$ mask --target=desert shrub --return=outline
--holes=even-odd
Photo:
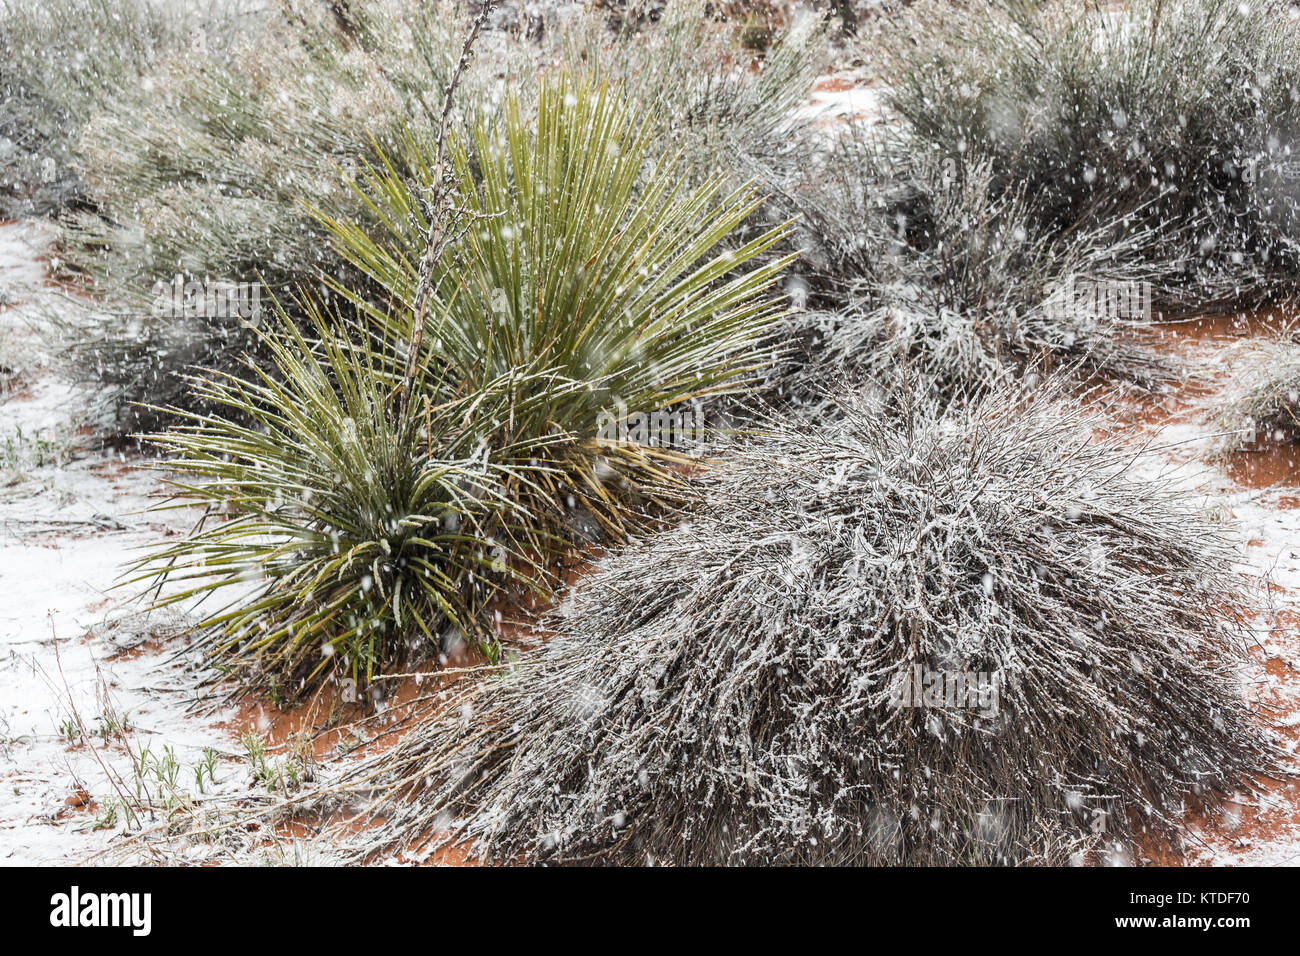
[[[155,315],[149,307],[155,286],[173,279],[260,282],[289,302],[288,289],[327,274],[357,290],[366,279],[335,255],[312,209],[334,219],[380,227],[353,186],[354,172],[385,157],[393,176],[418,181],[418,170],[405,166],[408,138],[427,139],[440,120],[441,96],[461,51],[468,20],[445,5],[378,0],[349,4],[346,13],[300,0],[280,8],[261,28],[233,38],[231,50],[198,63],[182,54],[159,62],[144,85],[124,89],[93,119],[79,146],[79,161],[99,209],[72,219],[65,230],[62,260],[70,271],[89,277],[103,304],[62,329],[74,359],[87,376],[116,387],[119,433],[158,428],[166,418],[141,406],[203,409],[184,384],[187,365],[231,369],[258,340],[237,324],[203,315]],[[486,29],[454,99],[453,125],[461,129],[496,116],[508,86],[526,108],[535,98],[535,78],[543,64],[568,63],[602,81],[619,82],[653,124],[663,146],[682,152],[681,172],[696,185],[735,165],[728,156],[774,157],[789,148],[788,108],[811,87],[814,44],[807,29],[775,47],[757,70],[740,61],[731,26],[709,22],[688,2],[670,4],[664,20],[633,39],[610,35],[599,16],[578,15],[562,20],[538,39]]]
[[[910,39],[890,45],[892,102],[918,137],[959,162],[970,156],[992,160],[996,191],[1025,189],[1036,199],[1036,218],[1054,235],[1116,224],[1153,229],[1140,252],[1191,300],[1224,301],[1252,292],[1289,293],[1297,277],[1297,213],[1293,148],[1300,119],[1300,43],[1284,3],[1199,0],[1182,3],[1142,0],[1113,11],[1076,3],[928,4],[916,10]]]
[[[72,146],[82,125],[120,84],[132,84],[167,52],[190,46],[198,30],[212,33],[214,40],[249,16],[249,5],[232,0],[192,4],[185,8],[155,0],[49,0],[39,3],[5,1],[0,4],[0,155],[0,218],[52,213],[81,196],[83,187],[72,167]]]
[[[62,259],[69,270],[91,280],[90,290],[103,298],[101,308],[79,314],[63,331],[78,366],[96,380],[116,387],[120,432],[157,428],[166,418],[141,407],[204,410],[184,382],[188,366],[232,369],[259,339],[225,316],[153,310],[158,286],[174,280],[257,283],[292,305],[291,290],[341,268],[311,210],[320,209],[342,218],[364,218],[367,211],[352,186],[356,168],[386,150],[394,155],[411,129],[425,129],[439,121],[443,94],[460,54],[468,20],[442,6],[383,0],[348,5],[346,16],[324,4],[295,0],[280,7],[257,29],[239,33],[219,55],[178,54],[162,60],[141,84],[119,91],[112,104],[94,117],[79,144],[79,162],[98,208],[71,219],[64,230]],[[461,79],[456,106],[473,117],[491,111],[503,85],[495,70],[511,75],[510,46],[494,51],[494,70],[468,71]]]
[[[616,92],[560,73],[544,81],[535,112],[510,99],[499,127],[481,124],[453,149],[452,162],[465,224],[429,279],[436,300],[421,340],[428,344],[435,394],[477,388],[486,382],[519,374],[521,400],[534,374],[582,383],[584,388],[485,428],[484,438],[495,446],[497,431],[518,436],[561,435],[544,456],[553,469],[535,483],[542,494],[526,504],[531,514],[566,524],[565,510],[588,512],[606,534],[622,536],[627,515],[620,484],[639,485],[665,451],[633,443],[597,440],[599,415],[618,407],[646,414],[744,387],[778,315],[779,303],[769,292],[786,260],[752,261],[783,238],[780,226],[736,246],[723,246],[762,201],[751,187],[725,191],[723,173],[689,187],[675,158],[658,151],[654,126]],[[376,321],[410,321],[430,224],[421,201],[436,175],[432,144],[413,142],[407,165],[421,171],[413,181],[394,175],[391,165],[372,168],[365,177],[377,219],[388,227],[369,234],[361,224],[327,221],[342,256],[384,293],[378,306],[337,282],[336,293]]]
[[[1300,332],[1293,328],[1272,340],[1256,340],[1243,344],[1229,359],[1237,373],[1220,398],[1216,413],[1219,429],[1224,433],[1216,443],[1215,451],[1223,452],[1240,448],[1258,441],[1300,441]]]
[[[771,378],[773,388],[799,401],[818,394],[828,376],[883,380],[900,375],[920,378],[949,400],[979,392],[1027,365],[1065,366],[1149,387],[1172,374],[1168,363],[1124,334],[1129,327],[1144,325],[1151,318],[1129,304],[1149,306],[1160,294],[1159,277],[1138,254],[1148,233],[1133,230],[1120,240],[1110,226],[1056,237],[1037,219],[1037,199],[1025,188],[997,187],[994,160],[971,158],[959,164],[905,135],[848,129],[831,142],[827,154],[784,193],[785,205],[801,216],[799,279],[802,309],[788,320],[789,335],[801,345]],[[1120,308],[1103,296],[1081,294],[1089,288],[1122,289],[1136,300]]]
[[[1268,764],[1270,750],[1242,695],[1244,588],[1233,570],[1233,549],[1190,498],[1132,472],[1133,449],[1097,441],[1091,421],[1055,398],[1003,390],[960,413],[886,416],[872,399],[854,398],[831,427],[773,422],[769,439],[729,453],[726,467],[706,477],[699,509],[684,523],[641,540],[601,561],[599,573],[577,585],[542,645],[501,676],[452,693],[436,716],[383,755],[353,769],[342,785],[379,793],[377,827],[351,843],[363,855],[390,841],[409,853],[452,844],[488,860],[533,863],[1054,863],[1128,851],[1135,836],[1172,836],[1189,802],[1214,806],[1214,797]],[[945,683],[931,684],[932,676],[980,676],[978,700]],[[942,689],[938,698],[922,695],[918,679]]]

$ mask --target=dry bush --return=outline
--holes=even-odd
[[[150,307],[155,284],[173,279],[259,282],[287,303],[298,284],[316,285],[325,276],[366,296],[379,294],[336,253],[313,210],[373,232],[383,227],[355,187],[358,172],[386,157],[395,177],[418,183],[420,171],[403,165],[408,137],[419,138],[432,129],[467,26],[463,15],[442,4],[379,0],[351,3],[345,21],[315,0],[291,0],[260,25],[230,38],[230,49],[202,61],[182,54],[160,60],[142,86],[133,83],[94,116],[79,144],[79,162],[98,208],[68,219],[60,258],[68,270],[90,278],[103,306],[63,326],[63,339],[85,377],[116,387],[119,433],[156,429],[168,419],[142,405],[207,411],[183,377],[190,366],[232,369],[257,340],[235,323],[206,316],[155,316]],[[507,89],[527,108],[535,101],[537,81],[547,67],[570,65],[573,72],[617,85],[653,127],[657,146],[681,153],[680,169],[691,185],[706,182],[725,169],[734,188],[751,179],[760,163],[792,162],[790,110],[808,93],[819,62],[816,30],[803,26],[775,44],[754,70],[738,48],[733,27],[704,19],[699,2],[670,3],[658,21],[636,36],[612,35],[600,15],[580,14],[558,19],[540,38],[487,29],[456,93],[453,126],[463,132],[497,116]],[[738,246],[762,231],[755,229],[737,237]]]
[[[1221,454],[1260,441],[1300,441],[1300,331],[1292,329],[1273,339],[1247,342],[1230,357],[1235,374],[1216,410],[1217,426],[1223,433],[1214,450]]]
[[[454,844],[485,860],[536,863],[1055,863],[1126,851],[1139,833],[1172,838],[1189,801],[1207,804],[1270,764],[1270,746],[1247,705],[1240,677],[1246,597],[1226,540],[1195,505],[1165,484],[1133,474],[1133,450],[1095,440],[1094,421],[1050,395],[1001,390],[961,413],[885,416],[875,400],[854,398],[831,427],[774,422],[769,439],[729,451],[726,467],[705,481],[699,513],[604,560],[599,573],[577,585],[545,644],[509,671],[452,694],[438,714],[387,753],[350,770],[341,788],[377,794],[378,826],[348,844],[358,858],[390,845],[421,851]],[[979,706],[898,706],[918,666],[943,674],[989,674]]]
[[[898,132],[875,133],[849,129],[832,142],[827,156],[784,192],[785,207],[801,215],[803,309],[789,319],[790,338],[799,345],[772,378],[773,389],[799,402],[817,394],[825,380],[845,375],[878,380],[919,376],[947,401],[976,394],[1029,365],[1069,366],[1085,374],[1097,373],[1149,388],[1174,374],[1170,363],[1124,334],[1128,329],[1146,324],[1150,316],[1125,314],[1104,299],[1075,294],[1087,282],[1159,296],[1158,275],[1136,255],[1147,234],[1139,232],[1117,241],[1111,228],[1054,237],[1037,223],[1035,198],[1025,189],[1002,190],[995,186],[995,163],[971,157],[961,165]]]
[[[1190,301],[1235,304],[1246,295],[1294,295],[1300,273],[1300,203],[1297,199],[1295,144],[1300,127],[1300,43],[1289,2],[1224,0],[1137,0],[1112,10],[1093,4],[1022,2],[971,3],[947,0],[914,6],[907,31],[884,48],[892,102],[920,140],[956,159],[971,155],[992,158],[998,190],[1026,188],[1037,199],[1036,219],[1054,235],[1126,220],[1131,230],[1153,229],[1140,254]]]

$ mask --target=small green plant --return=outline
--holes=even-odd
[[[240,736],[239,741],[244,748],[254,782],[259,785],[266,786],[274,783],[275,775],[267,758],[265,741],[259,734],[250,731]]]
[[[95,731],[101,738],[103,742],[107,743],[114,739],[125,740],[126,736],[133,728],[129,713],[123,713],[119,715],[109,713],[96,718],[97,727]]]
[[[176,757],[174,750],[170,745],[165,745],[162,755],[156,758],[153,769],[158,783],[170,790],[175,791],[181,768],[180,764]]]
[[[182,826],[182,820],[194,811],[195,797],[180,785],[186,768],[171,745],[164,745],[160,753],[146,743],[137,751],[132,751],[129,741],[122,739],[132,759],[132,776],[129,781],[115,780],[116,798],[106,800],[90,829],[100,829],[114,825],[119,818],[135,826],[141,826],[145,820],[161,817],[169,831]]]
[[[204,779],[205,775],[209,784],[216,784],[215,770],[220,757],[218,753],[210,748],[204,748],[202,760],[194,766],[195,784],[200,793],[206,793]]]
[[[120,824],[129,830],[142,830],[152,822],[173,836],[203,816],[193,794],[182,785],[182,779],[193,773],[198,791],[203,792],[203,780],[215,783],[215,770],[220,757],[215,750],[205,749],[199,763],[190,768],[183,762],[172,745],[164,743],[159,751],[152,742],[140,744],[133,735],[135,728],[129,714],[118,709],[104,675],[97,670],[97,698],[101,713],[95,719],[95,729],[87,729],[70,694],[64,702],[71,715],[59,724],[60,735],[94,749],[103,749],[105,758],[110,748],[129,757],[130,772],[123,773],[112,760],[99,759],[112,793],[92,797],[83,790],[78,804],[95,813],[83,826],[92,831],[114,828]],[[206,825],[200,825],[198,839],[209,839]]]
[[[99,808],[89,828],[93,831],[115,828],[119,820],[117,805],[110,801],[105,801]]]
[[[312,758],[309,745],[304,743],[293,744],[280,760],[273,760],[268,753],[265,740],[257,733],[249,730],[238,739],[245,750],[254,785],[271,793],[278,791],[287,793],[297,789],[312,777]]]
[[[0,450],[0,465],[10,470],[21,470],[44,467],[49,464],[55,464],[62,460],[64,450],[61,442],[49,437],[39,428],[26,432],[21,425],[14,425],[12,434],[5,436],[3,446]]]

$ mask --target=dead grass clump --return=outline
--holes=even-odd
[[[1271,341],[1252,341],[1246,346],[1244,355],[1238,355],[1234,363],[1244,374],[1234,377],[1245,384],[1236,386],[1218,411],[1219,427],[1225,434],[1216,447],[1217,452],[1236,450],[1259,441],[1300,441],[1300,330],[1293,330]]]

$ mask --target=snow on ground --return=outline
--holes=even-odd
[[[845,71],[821,77],[816,83],[810,101],[796,113],[796,119],[809,124],[814,128],[831,129],[847,121],[864,128],[871,128],[888,122],[888,114],[884,105],[883,87],[874,79],[856,71]]]
[[[1281,488],[1263,494],[1239,491],[1224,497],[1236,520],[1250,566],[1260,571],[1271,586],[1265,598],[1269,607],[1255,631],[1260,644],[1255,656],[1265,665],[1255,692],[1264,704],[1274,709],[1274,725],[1280,730],[1290,770],[1300,772],[1300,595],[1300,515],[1295,488]],[[1267,781],[1261,794],[1242,795],[1226,825],[1205,834],[1205,842],[1192,852],[1193,862],[1218,865],[1232,864],[1300,866],[1300,782]]]
[[[1174,351],[1211,385],[1190,398],[1176,389],[1158,423],[1138,428],[1134,438],[1149,443],[1154,455],[1146,467],[1163,471],[1162,477],[1203,495],[1203,507],[1237,538],[1241,556],[1240,571],[1258,583],[1261,612],[1252,622],[1254,667],[1244,674],[1246,697],[1265,708],[1264,722],[1278,730],[1290,770],[1300,771],[1300,449],[1273,449],[1274,474],[1252,479],[1246,462],[1252,451],[1226,457],[1220,454],[1225,445],[1217,411],[1225,397],[1252,377],[1243,360],[1251,351],[1218,339],[1181,342]],[[1190,814],[1185,839],[1189,865],[1300,865],[1300,782],[1262,780],[1257,792],[1239,792],[1229,804],[1225,820],[1211,825]]]
[[[42,357],[40,307],[58,299],[42,285],[42,269],[37,257],[48,241],[48,230],[36,222],[0,226],[0,287],[11,304],[0,312],[0,363],[10,369],[0,386],[0,864],[25,864],[75,860],[104,847],[125,821],[115,790],[134,798],[137,789],[195,791],[195,767],[206,760],[205,747],[234,755],[236,744],[213,724],[219,715],[198,718],[185,712],[194,699],[191,675],[181,663],[168,663],[154,640],[156,630],[169,624],[165,616],[144,620],[130,590],[112,589],[136,549],[188,528],[195,516],[186,512],[143,514],[158,486],[157,477],[128,456],[96,447],[87,417],[93,395],[64,379]],[[218,782],[229,783],[242,776],[238,770],[213,758]],[[95,743],[88,748],[75,726],[77,717]]]
[[[887,116],[883,103],[883,87],[854,72],[834,74],[820,79],[814,87],[814,95],[807,108],[811,116],[845,118],[870,127],[886,121]]]
[[[1259,577],[1265,611],[1255,622],[1254,639],[1259,643],[1251,655],[1264,666],[1249,676],[1256,682],[1247,693],[1273,711],[1273,718],[1265,720],[1280,731],[1289,769],[1300,774],[1300,590],[1300,502],[1295,497],[1300,489],[1282,486],[1261,491],[1239,489],[1217,469],[1212,469],[1207,484],[1207,503],[1224,509],[1241,542],[1244,555],[1243,570]],[[1192,825],[1187,839],[1190,863],[1206,865],[1300,866],[1300,782],[1265,781],[1259,794],[1239,793],[1224,824],[1209,828]]]

